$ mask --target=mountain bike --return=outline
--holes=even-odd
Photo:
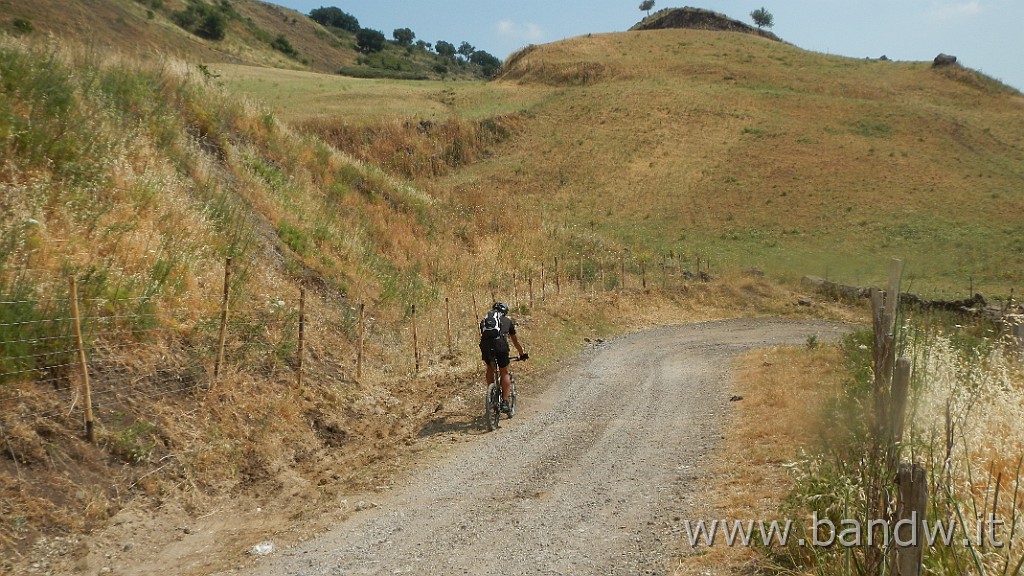
[[[491,362],[494,372],[495,381],[489,384],[485,396],[485,411],[484,415],[489,431],[493,431],[498,428],[501,415],[500,405],[501,401],[500,368],[499,370],[497,359],[492,357]],[[517,393],[515,376],[510,368],[509,373],[510,382],[509,395],[509,410],[507,413],[508,418],[512,418],[515,414]],[[517,357],[509,359],[513,362],[525,360],[526,358]]]

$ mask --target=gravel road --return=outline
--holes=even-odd
[[[670,574],[672,558],[682,547],[681,521],[700,513],[700,464],[718,440],[729,407],[731,362],[738,353],[764,346],[805,343],[811,334],[826,342],[849,330],[848,326],[831,322],[763,319],[741,319],[661,328],[621,337],[594,346],[551,375],[543,386],[520,386],[518,413],[497,431],[461,445],[438,462],[430,464],[378,500],[378,506],[360,512],[315,540],[272,554],[243,574],[270,575],[492,574],[497,575]],[[531,397],[532,388],[545,391]]]

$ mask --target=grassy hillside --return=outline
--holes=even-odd
[[[612,238],[658,246],[661,250],[698,249],[723,265],[754,266],[792,277],[812,273],[863,283],[879,282],[883,256],[904,256],[915,290],[966,290],[970,275],[989,292],[1003,293],[1022,280],[1020,212],[1024,205],[1024,96],[966,68],[933,69],[930,64],[860,60],[810,53],[793,46],[739,34],[670,30],[577,38],[511,57],[504,78],[522,87],[553,86],[553,96],[532,110],[533,119],[515,144],[491,161],[460,175],[461,182],[493,182],[548,219],[566,219]]]
[[[970,282],[987,294],[1004,294],[1023,279],[1021,206],[1024,200],[1024,97],[967,69],[830,57],[744,34],[665,30],[583,37],[527,50],[510,58],[500,82],[391,82],[223,63],[188,51],[183,62],[144,53],[135,58],[32,36],[0,39],[0,232],[0,293],[5,294],[0,342],[22,345],[67,315],[68,278],[77,277],[96,324],[85,331],[99,393],[97,444],[84,442],[72,349],[4,351],[0,375],[0,507],[0,547],[24,555],[38,536],[101,527],[123,506],[178,504],[187,518],[212,507],[289,502],[283,523],[311,521],[342,494],[379,485],[416,446],[474,430],[479,385],[472,332],[479,311],[493,296],[515,302],[533,358],[544,364],[582,345],[583,339],[642,325],[739,314],[844,314],[825,303],[798,307],[793,292],[743,270],[754,267],[783,280],[813,273],[860,284],[880,281],[891,255],[904,257],[914,292],[961,294]],[[233,257],[229,348],[223,376],[213,379],[224,262]],[[299,285],[306,286],[306,381],[295,387]],[[358,303],[369,306],[365,373],[355,377]],[[118,17],[98,10],[66,18],[81,26]],[[413,304],[423,366],[416,375],[413,363]],[[698,259],[716,278],[711,284],[694,280]],[[262,533],[231,534],[226,550]],[[453,355],[445,339],[449,309],[454,327]]]
[[[395,85],[352,84],[345,86],[268,80],[254,87],[251,72],[239,67],[225,72],[226,85],[269,102],[294,122],[327,117],[353,103],[337,123],[371,125],[378,116],[381,123],[518,110],[523,118],[519,131],[488,158],[446,180],[423,183],[443,196],[454,190],[460,201],[474,205],[482,201],[475,189],[484,188],[516,209],[519,217],[537,225],[588,231],[614,251],[641,244],[647,258],[700,252],[723,269],[760,268],[791,280],[810,273],[862,284],[882,281],[887,256],[907,259],[911,288],[942,295],[962,294],[972,285],[990,294],[1005,294],[1021,280],[1020,229],[1024,150],[1021,113],[1024,99],[1018,92],[964,67],[933,68],[930,64],[851,59],[807,52],[793,46],[742,34],[686,30],[661,30],[584,37],[526,50],[509,58],[501,81],[486,87],[423,85],[415,92],[394,92]],[[382,164],[402,143],[374,152],[352,145],[349,151]],[[326,93],[340,96],[322,106],[307,105]],[[361,101],[382,102],[378,110],[363,110]],[[401,93],[401,106],[389,105]]]
[[[533,357],[542,367],[594,337],[668,318],[721,316],[732,310],[809,313],[793,306],[791,295],[759,279],[692,285],[678,274],[659,291],[640,291],[642,277],[631,263],[627,291],[605,291],[620,282],[588,261],[582,285],[569,264],[581,240],[571,228],[519,226],[519,235],[505,233],[504,200],[468,202],[444,186],[447,178],[491,157],[522,134],[536,104],[550,97],[549,91],[470,83],[400,84],[421,103],[434,107],[433,120],[413,121],[369,116],[350,126],[333,117],[311,118],[314,124],[284,123],[270,107],[224,89],[216,67],[103,54],[78,45],[0,38],[0,199],[0,475],[2,572],[19,573],[53,534],[79,534],[104,525],[125,506],[150,511],[172,502],[184,520],[214,506],[255,508],[280,497],[283,524],[307,522],[338,496],[377,485],[393,471],[394,459],[457,430],[475,430],[479,377],[473,332],[477,317],[493,297],[513,302]],[[77,278],[95,413],[95,444],[83,438],[83,400],[69,300],[69,279]],[[216,364],[225,258],[233,258],[224,363]],[[364,368],[356,377],[359,303],[367,306]],[[305,319],[304,386],[297,387],[299,309]],[[221,553],[263,533],[223,533]],[[380,81],[342,81],[366,94],[389,89]],[[87,550],[73,549],[53,562],[86,562]],[[148,555],[138,560],[160,566],[188,559]],[[332,147],[324,137],[350,145],[353,154]],[[211,553],[201,561],[217,567],[224,556]]]
[[[371,54],[359,54],[355,34],[349,31],[320,25],[305,14],[261,0],[43,0],[32,2],[1,0],[0,30],[17,35],[43,37],[50,35],[87,44],[98,50],[116,50],[157,61],[169,56],[195,63],[239,63],[276,69],[308,70],[322,73],[364,77],[424,79],[451,78],[471,79],[483,77],[482,67],[444,58],[432,51],[386,42],[381,51]],[[203,22],[211,13],[219,24],[209,27],[218,34],[203,31]]]
[[[342,66],[354,63],[356,55],[350,44],[344,44],[323,28],[298,12],[263,2],[245,0],[226,3],[229,9],[225,11],[225,34],[222,40],[206,39],[185,30],[173,21],[172,14],[185,10],[189,3],[183,0],[150,1],[122,0],[106,0],[61,2],[48,0],[33,2],[4,0],[0,27],[7,31],[34,36],[51,35],[88,44],[99,50],[114,49],[157,60],[170,56],[195,62],[232,61],[283,68],[307,68],[330,73]],[[298,53],[294,58],[273,48],[270,43],[279,35],[284,35]],[[19,20],[30,24],[31,32],[20,30],[14,23]]]

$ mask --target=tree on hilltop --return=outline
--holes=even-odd
[[[354,34],[359,32],[361,28],[357,19],[353,16],[336,7],[321,7],[310,11],[309,16],[311,19],[324,26],[331,26],[345,30]]]
[[[759,9],[755,10],[749,14],[759,29],[762,29],[763,27],[772,28],[774,23],[773,15],[763,7]]]
[[[469,61],[472,55],[476,52],[476,48],[464,40],[460,45],[457,50],[458,54],[464,57],[466,61]]]
[[[457,50],[453,43],[442,40],[438,40],[434,46],[437,54],[454,62]]]
[[[414,32],[408,28],[398,28],[393,31],[393,39],[401,46],[407,47],[412,45],[415,38]]]
[[[650,11],[654,8],[655,4],[655,0],[643,0],[639,6],[640,11],[646,11],[648,16],[650,16]]]

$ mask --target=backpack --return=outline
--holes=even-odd
[[[485,317],[480,323],[480,331],[483,339],[496,339],[501,336],[500,325],[500,321],[503,315],[498,310],[490,310]]]

